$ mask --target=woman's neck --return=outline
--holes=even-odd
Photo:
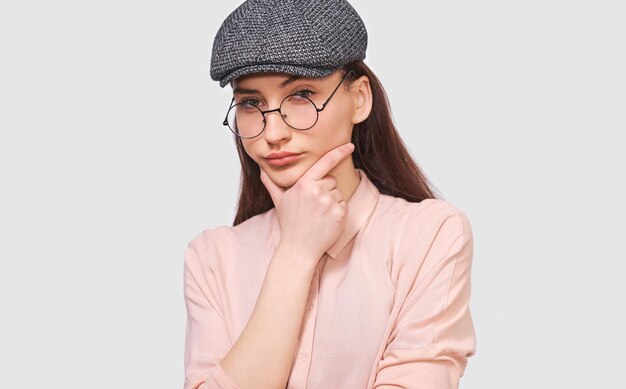
[[[343,200],[347,203],[354,193],[359,184],[361,179],[352,162],[353,161],[349,159],[342,162],[327,174],[334,176],[337,181],[337,187],[343,195]]]

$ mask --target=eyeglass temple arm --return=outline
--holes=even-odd
[[[228,112],[232,106],[233,101],[234,103],[235,98],[233,97],[229,105],[226,116],[223,122],[223,125],[228,126]]]
[[[343,81],[347,75],[354,72],[355,71],[351,70],[345,73],[342,79],[328,98],[324,103],[321,108],[318,108],[316,107],[317,112],[321,112],[329,102],[332,97],[338,89],[343,83]]]

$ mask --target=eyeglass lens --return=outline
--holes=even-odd
[[[250,102],[244,102],[235,104],[229,111],[227,117],[229,128],[236,134],[243,137],[253,137],[258,135],[263,131],[264,125],[264,117],[260,109],[255,105]],[[317,110],[312,101],[305,97],[297,95],[291,95],[284,99],[280,108],[283,120],[290,126],[296,129],[305,130],[310,128],[317,122]]]

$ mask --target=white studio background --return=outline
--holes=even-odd
[[[241,1],[125,1],[102,2],[64,1],[3,2],[0,6],[0,295],[2,310],[0,337],[0,387],[101,388],[182,388],[185,313],[182,279],[185,244],[205,228],[232,223],[239,184],[239,163],[231,134],[221,124],[230,100],[230,86],[223,89],[208,74],[210,48],[221,22]],[[624,145],[626,94],[626,14],[622,1],[567,1],[385,2],[353,0],[369,31],[367,63],[380,78],[389,95],[396,124],[412,154],[447,200],[465,211],[472,222],[475,242],[472,307],[477,334],[477,353],[470,360],[460,386],[465,389],[593,388],[621,386],[626,322],[624,311],[625,228]]]

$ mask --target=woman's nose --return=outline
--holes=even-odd
[[[279,111],[270,112],[265,114],[265,120],[266,120],[264,133],[265,137],[268,142],[272,143],[284,138],[289,137],[291,133],[291,129],[283,119]]]

